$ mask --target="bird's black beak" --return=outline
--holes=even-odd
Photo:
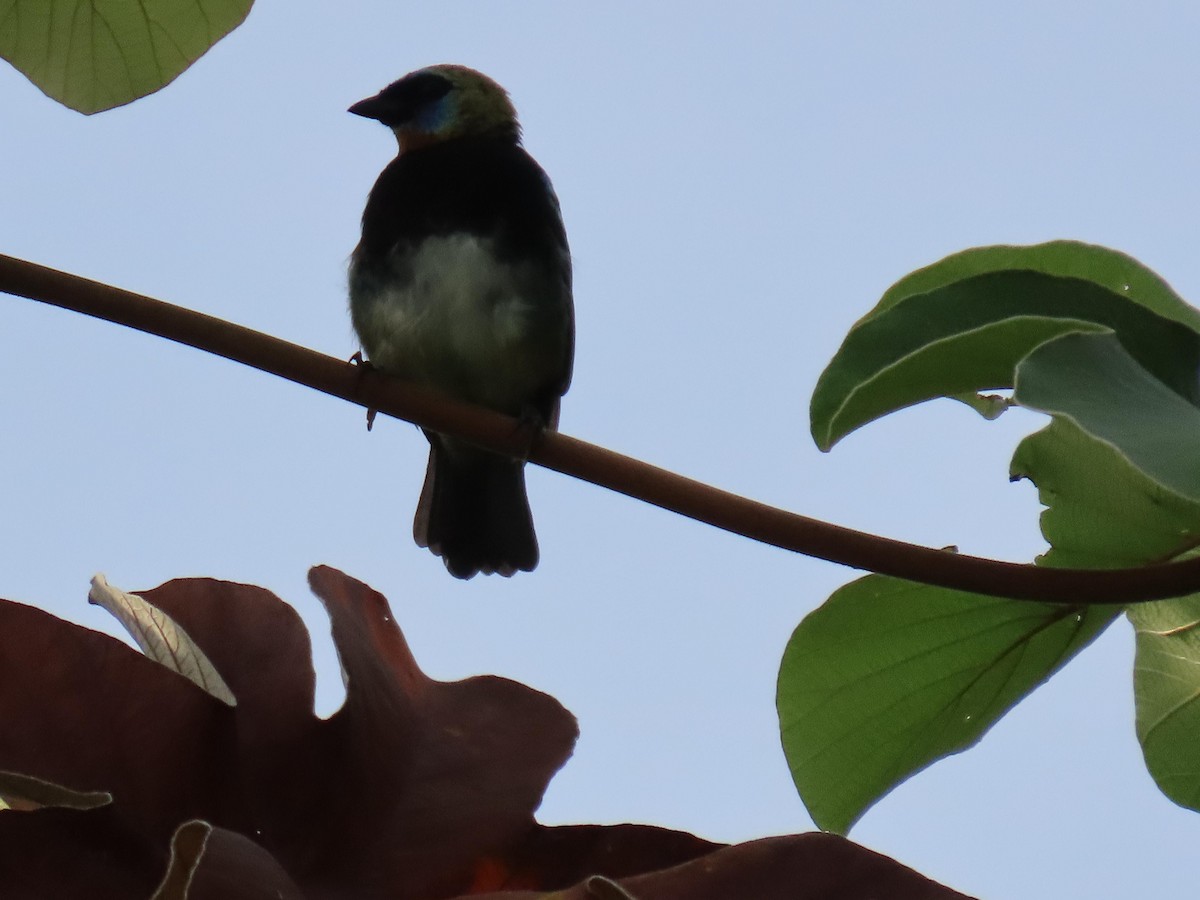
[[[360,116],[381,121],[389,116],[393,111],[393,105],[383,98],[381,93],[355,103],[350,107],[347,112]]]

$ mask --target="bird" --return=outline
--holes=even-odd
[[[490,77],[462,65],[444,64],[417,69],[349,108],[350,113],[380,122],[394,132],[399,151],[371,188],[362,217],[361,236],[349,262],[349,302],[352,324],[371,367],[440,391],[454,398],[515,417],[533,433],[558,427],[560,403],[572,379],[575,336],[571,257],[559,202],[548,176],[524,148],[516,112],[508,93]],[[480,573],[508,576],[537,567],[539,551],[525,484],[524,461],[489,452],[454,437],[425,429],[431,451],[413,525],[414,541],[440,557],[450,574],[466,580]]]

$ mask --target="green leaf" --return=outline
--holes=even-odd
[[[1024,439],[1016,449],[1010,469],[1012,479],[1028,478],[1036,484],[1042,504],[1046,507],[1041,516],[1041,531],[1052,548],[1038,560],[1045,565],[1092,568],[1130,567],[1173,559],[1200,543],[1200,505],[1179,496],[1131,466],[1127,458],[1109,444],[1094,440],[1068,419],[1056,418],[1048,427]]]
[[[1034,247],[988,247],[956,255],[902,279],[850,333],[814,392],[811,413],[814,439],[824,449],[864,422],[932,397],[954,397],[989,415],[1002,410],[1003,398],[979,398],[982,390],[1014,387],[1014,402],[1053,414],[1052,425],[1022,442],[1014,457],[1011,476],[1032,478],[1046,507],[1041,526],[1051,545],[1041,564],[1092,567],[1134,566],[1173,558],[1200,545],[1200,408],[1200,313],[1185,304],[1158,277],[1125,255],[1087,245],[1060,242]],[[998,600],[871,575],[842,589],[798,626],[784,656],[777,695],[784,747],[796,784],[816,823],[843,832],[880,796],[933,761],[973,745],[995,721],[1099,634],[1119,613],[1119,607],[1065,606]],[[1138,673],[1139,723],[1147,721],[1146,762],[1169,794],[1188,804],[1200,796],[1200,783],[1178,747],[1200,748],[1200,717],[1191,718],[1191,697],[1200,695],[1200,651],[1188,644],[1197,617],[1186,617],[1185,630],[1139,634],[1139,652],[1173,655],[1169,673],[1154,661]],[[1194,611],[1171,601],[1157,606],[1176,617]],[[1176,641],[1168,650],[1149,642]]]
[[[1102,246],[1073,241],[1060,240],[1033,245],[997,245],[960,251],[904,277],[888,289],[871,316],[913,295],[926,293],[974,276],[993,272],[1023,270],[1059,277],[1084,279],[1123,295],[1159,315],[1200,331],[1200,311],[1179,297],[1161,277],[1129,255]]]
[[[1039,345],[1071,332],[1113,331],[1138,363],[1186,399],[1196,399],[1200,391],[1195,379],[1180,377],[1187,365],[1200,368],[1200,313],[1180,300],[1162,280],[1127,256],[1098,247],[1066,241],[1029,247],[994,247],[965,251],[904,278],[889,290],[874,310],[856,324],[818,382],[810,408],[811,429],[817,445],[826,450],[851,431],[884,414],[926,400],[1013,386],[1016,365]]]
[[[1136,361],[1112,333],[1084,334],[1067,334],[1039,347],[1018,365],[1014,398],[1021,406],[1069,419],[1087,434],[1113,447],[1129,464],[1161,486],[1185,498],[1200,502],[1200,410],[1171,390]],[[1180,376],[1195,378],[1194,367]]]
[[[778,678],[777,701],[783,745],[796,786],[815,823],[824,829],[845,834],[866,809],[902,781],[937,760],[971,747],[1000,717],[1097,636],[1121,610],[1111,607],[1076,607],[995,599],[871,574],[844,587],[801,622],[789,641]]]
[[[50,97],[87,115],[122,105],[163,88],[246,18],[254,0],[21,0],[0,0],[0,54]]]
[[[1200,596],[1194,596],[1134,606],[1126,613],[1136,630],[1135,692],[1137,732],[1148,770],[1163,793],[1175,802],[1190,809],[1200,810],[1200,628]]]

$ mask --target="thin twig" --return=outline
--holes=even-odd
[[[715,488],[562,434],[546,433],[529,454],[530,461],[752,539],[817,558],[924,583],[1002,597],[1076,604],[1130,603],[1183,595],[1200,590],[1200,559],[1131,569],[1090,570],[1038,567],[968,556],[888,539],[801,516]],[[0,255],[0,290],[118,323],[204,350],[398,418],[466,439],[486,448],[516,456],[526,452],[526,432],[510,417],[460,403],[441,395],[223,320],[11,257]]]

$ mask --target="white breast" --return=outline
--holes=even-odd
[[[467,234],[428,238],[415,249],[396,260],[395,278],[358,284],[352,292],[352,306],[356,328],[371,361],[385,371],[436,386],[452,394],[496,408],[518,407],[532,386],[525,383],[521,361],[529,337],[534,306],[529,296],[537,281],[525,268],[498,261],[490,240]]]

